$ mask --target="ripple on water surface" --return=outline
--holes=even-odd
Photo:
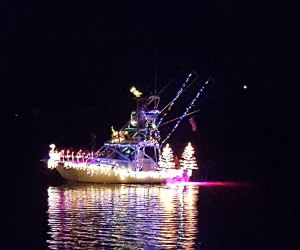
[[[69,185],[58,187],[48,187],[48,213],[49,235],[48,245],[50,249],[97,249],[101,248],[130,249],[173,249],[175,248],[186,249],[194,248],[195,241],[197,236],[197,205],[199,186],[190,186],[185,190],[174,188],[170,189],[162,185],[135,185],[84,184],[80,185]]]

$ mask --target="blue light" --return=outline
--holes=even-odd
[[[171,135],[175,130],[178,126],[179,124],[189,111],[194,105],[194,104],[199,97],[201,92],[203,91],[205,87],[203,85],[199,90],[194,98],[191,102],[189,106],[187,107],[185,112],[184,113],[180,118],[171,131],[167,136],[162,142],[161,144],[164,144]],[[209,81],[206,81],[205,84],[207,85]],[[161,122],[162,118],[160,121]]]
[[[183,91],[186,86],[186,84],[189,80],[192,75],[192,73],[190,73],[183,84],[182,85],[182,86],[179,91],[178,91],[176,96],[175,96],[171,102],[171,103],[168,108],[168,111],[170,111],[175,102],[179,97],[180,95]],[[158,123],[159,126],[160,124],[163,120],[165,117],[167,113],[167,111],[160,119]]]

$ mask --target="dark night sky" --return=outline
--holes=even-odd
[[[199,131],[192,136],[187,120],[183,121],[178,133],[173,136],[183,143],[182,135],[197,142],[199,156],[206,167],[207,175],[213,178],[246,178],[261,179],[269,175],[278,177],[283,169],[278,163],[292,161],[282,156],[287,152],[296,152],[290,139],[296,129],[294,124],[296,100],[296,84],[299,80],[298,63],[296,57],[298,50],[297,5],[275,2],[271,4],[239,1],[201,1],[163,2],[156,4],[152,1],[142,1],[130,5],[124,2],[105,4],[101,1],[50,1],[14,2],[8,1],[1,6],[0,53],[1,112],[8,127],[4,143],[18,152],[30,151],[33,159],[39,159],[48,149],[48,143],[89,145],[89,135],[91,131],[97,134],[99,144],[109,137],[111,124],[117,128],[124,125],[134,104],[129,89],[133,83],[147,95],[153,90],[155,74],[158,78],[158,90],[177,75],[177,81],[163,93],[162,103],[169,101],[179,88],[184,75],[193,70],[199,74],[201,80],[205,81],[211,75],[213,79],[197,107],[203,110],[195,115]],[[189,93],[186,98],[192,98],[194,93]],[[242,85],[247,85],[248,89],[244,90]],[[183,71],[183,76],[178,76]]]

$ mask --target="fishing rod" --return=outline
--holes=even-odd
[[[185,117],[198,112],[202,110],[201,109],[197,109],[199,110],[194,111],[178,117],[164,123],[160,124],[160,126],[162,126],[174,121],[179,120],[177,119],[181,119]]]
[[[159,95],[168,87],[174,82],[174,80],[180,76],[185,72],[186,68],[184,68],[179,74],[174,77],[160,90],[157,95]]]
[[[180,90],[179,90],[177,94],[173,99],[173,100],[166,105],[160,112],[162,112],[171,105],[173,105],[178,98],[194,83],[200,78],[198,77],[192,81],[189,85],[186,86],[186,82],[187,83],[189,79],[192,74],[189,74],[188,78],[187,79]]]
[[[194,73],[190,73],[183,84],[179,91],[178,91],[176,96],[172,99],[172,101],[167,104],[160,112],[160,115],[167,107],[168,109],[166,113],[163,114],[163,115],[160,119],[158,123],[158,126],[161,123],[167,114],[168,111],[170,111],[177,100],[187,89],[199,79],[198,75],[190,84],[186,85],[190,78],[193,74]]]
[[[199,97],[201,93],[202,92],[203,92],[206,86],[209,82],[211,78],[210,76],[209,78],[204,84],[198,91],[196,95],[193,100],[192,100],[190,104],[186,109],[186,110],[183,115],[180,118],[179,117],[177,122],[171,131],[161,143],[161,146],[167,141],[176,129],[182,120],[186,115],[189,111],[194,105],[196,101]]]

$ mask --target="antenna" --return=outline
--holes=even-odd
[[[158,79],[157,72],[155,73],[154,84],[154,95],[158,94],[157,93],[157,83]]]
[[[157,52],[156,50],[155,61],[155,69],[154,84],[154,95],[158,94],[157,93],[157,89],[158,75],[158,57]]]

